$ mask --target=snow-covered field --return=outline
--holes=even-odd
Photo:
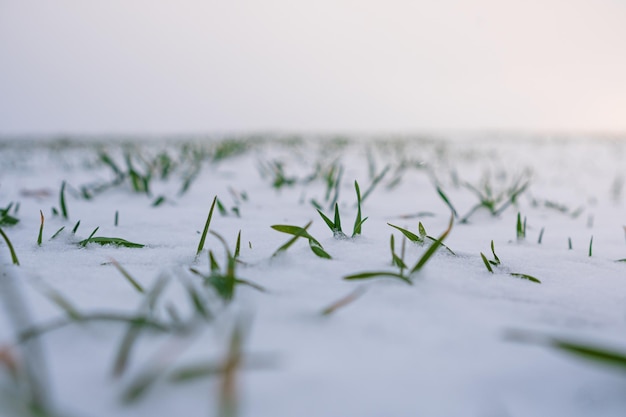
[[[0,209],[0,227],[13,245],[20,266],[14,265],[7,243],[0,237],[0,416],[8,416],[436,416],[626,416],[626,262],[625,223],[626,141],[614,139],[504,138],[352,140],[348,139],[250,138],[136,141],[8,140],[0,143]],[[453,206],[457,213],[444,245],[430,259],[425,256],[433,241],[420,233],[419,223],[435,240],[447,230]],[[304,226],[311,221],[307,236],[275,254],[293,236],[274,229],[272,225]],[[337,201],[344,237],[336,237],[316,210],[315,204],[334,222],[333,201]],[[362,233],[352,237],[357,211],[356,179],[361,188]],[[218,196],[202,250],[196,255],[214,196]],[[122,245],[99,245],[97,237],[119,238]],[[45,219],[39,246],[40,209]],[[411,241],[390,224],[409,231]],[[366,279],[368,271],[389,273]],[[281,228],[303,236],[301,228]],[[393,234],[395,265],[389,244]],[[127,247],[129,241],[145,247]]]

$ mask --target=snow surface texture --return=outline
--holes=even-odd
[[[0,208],[19,201],[16,226],[1,226],[13,244],[21,266],[13,266],[7,245],[0,239],[1,292],[0,339],[0,416],[30,415],[23,405],[36,400],[48,415],[77,416],[482,416],[626,416],[626,375],[622,369],[588,361],[541,343],[527,343],[510,336],[518,331],[582,342],[626,352],[626,264],[615,260],[626,258],[624,196],[626,141],[580,139],[452,140],[420,138],[357,141],[245,138],[227,140],[116,141],[6,141],[0,144]],[[367,271],[399,271],[391,264],[390,235],[395,235],[395,251],[400,257],[403,236],[387,222],[417,233],[421,221],[429,235],[438,237],[447,227],[451,211],[437,192],[438,184],[459,214],[445,243],[457,256],[440,249],[419,272],[408,276],[413,285],[391,277],[349,281],[344,276]],[[114,376],[114,361],[130,325],[124,322],[78,321],[17,343],[26,330],[69,317],[49,290],[55,291],[81,315],[106,312],[131,316],[144,312],[169,328],[161,331],[140,326],[125,368]],[[208,249],[224,271],[227,257],[222,243],[210,233],[200,256],[195,254],[214,195],[222,202],[225,216],[216,207],[210,225],[234,250],[237,234],[241,229],[241,247],[235,275],[266,290],[237,284],[232,302],[224,299],[189,268],[209,276]],[[310,201],[314,200],[332,220],[334,189],[327,191],[341,169],[337,199],[344,232],[350,237],[356,214],[355,179],[363,194],[388,165],[389,170],[364,200],[362,235],[336,240]],[[274,251],[292,237],[269,227],[278,224],[303,226],[312,220],[309,230],[333,259],[316,257],[303,237],[274,258]],[[528,187],[496,217],[480,207],[464,223],[460,221],[479,201],[477,194],[503,195],[496,208],[505,203],[512,190],[528,182]],[[112,264],[114,258],[147,292],[160,277],[168,281],[152,310],[142,306],[147,296],[137,291]],[[116,237],[147,245],[143,249],[79,243],[99,226],[96,236]],[[148,193],[134,190],[124,154],[138,173],[153,172]],[[181,382],[171,378],[179,369],[209,364],[212,374]],[[410,269],[430,245],[406,242],[405,261]],[[123,401],[130,388],[148,374],[151,385],[132,401]],[[479,254],[492,259],[491,240],[502,263],[489,272]],[[355,299],[325,316],[321,311],[351,293]],[[517,239],[517,214],[526,219],[525,238]],[[42,245],[36,245],[41,209],[45,217]],[[63,180],[68,220],[62,216],[59,194]],[[511,276],[510,271],[538,277],[541,284]],[[106,153],[123,172],[119,176],[102,158]],[[180,192],[186,178],[191,178],[187,192]],[[64,225],[65,229],[52,241],[52,234]],[[166,200],[153,207],[160,195]]]

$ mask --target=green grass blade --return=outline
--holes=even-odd
[[[118,263],[115,259],[111,258],[110,260],[111,262],[114,266],[126,279],[137,291],[141,293],[145,293],[145,291],[143,287],[131,276],[129,272]]]
[[[357,280],[377,278],[385,277],[389,277],[398,279],[412,286],[412,282],[406,277],[397,273],[385,271],[372,271],[370,272],[364,272],[350,275],[342,277],[345,280]]]
[[[436,188],[438,194],[444,202],[449,208],[452,212],[454,217],[457,219],[458,215],[456,210],[450,201],[448,197],[438,185]]]
[[[481,251],[480,255],[485,265],[485,266],[489,272],[493,274],[494,272],[489,262],[483,253]]]
[[[317,242],[307,231],[306,229],[298,226],[286,225],[272,225],[271,228],[280,232],[293,235],[298,237],[302,237]]]
[[[591,257],[592,257],[593,240],[593,236],[592,235],[590,241],[589,245],[588,256]]]
[[[314,254],[321,258],[328,259],[332,259],[331,255],[328,254],[323,248],[320,243],[313,239],[309,239],[309,245]]]
[[[547,346],[554,348],[583,359],[600,364],[605,365],[611,368],[622,372],[626,372],[626,352],[600,346],[594,343],[589,343],[577,342],[555,337],[546,336],[529,332],[521,331],[511,331],[505,336],[510,340]]]
[[[398,230],[411,241],[414,242],[419,243],[423,243],[423,239],[420,238],[420,237],[413,233],[405,229],[395,225],[388,223],[387,223],[389,226],[394,228]]]
[[[335,224],[325,215],[323,214],[321,210],[317,209],[318,212],[324,221],[333,233],[335,233],[336,227],[335,229]]]
[[[379,175],[375,177],[370,185],[367,189],[363,194],[361,201],[364,202],[371,193],[384,177],[391,168],[391,165],[387,165]]]
[[[241,230],[239,230],[237,238],[236,243],[234,254],[234,258],[236,259],[239,258],[240,254],[241,238]]]
[[[498,257],[495,252],[494,243],[493,239],[491,242],[491,250],[494,257],[494,258],[496,265],[500,265],[501,263],[500,259]]]
[[[358,287],[347,295],[332,303],[321,311],[321,315],[327,316],[357,300],[359,298],[365,293],[365,287],[362,286]]]
[[[196,255],[196,257],[203,251],[206,238],[209,228],[214,209],[217,201],[217,196],[215,196],[211,206],[210,209],[201,237],[197,250]]]
[[[520,241],[524,239],[524,230],[520,212],[519,211],[517,215],[516,232],[517,240]]]
[[[285,251],[294,244],[297,239],[301,237],[296,235],[284,244],[277,249],[272,255],[272,258],[276,256],[280,253]],[[312,222],[313,221],[309,221],[303,228],[305,231],[311,226]]]
[[[40,209],[40,226],[37,241],[38,246],[41,246],[42,242],[43,231],[44,225],[44,216],[42,211]]]
[[[508,275],[519,278],[528,280],[532,282],[541,284],[541,281],[538,279],[534,277],[527,274],[517,273],[511,273]]]
[[[101,245],[109,245],[120,246],[130,248],[142,248],[146,246],[143,244],[131,242],[124,239],[111,237],[90,237],[90,238],[80,242],[79,244],[84,247],[88,243],[95,243]]]
[[[68,213],[65,198],[65,191],[66,183],[67,182],[63,181],[61,186],[60,193],[60,205],[61,213],[64,219],[68,220]]]
[[[357,181],[355,179],[355,187],[357,198],[357,213],[354,224],[352,237],[354,237],[361,234],[362,231],[361,227],[365,220],[362,219],[361,202],[361,195],[359,186]]]
[[[20,264],[12,244],[11,243],[8,237],[2,229],[1,227],[0,230],[0,234],[3,238],[8,246],[12,261],[13,264],[19,266]]]
[[[342,231],[340,216],[338,205],[338,203],[335,203],[334,214],[334,222],[336,231],[340,233],[344,233]]]
[[[54,239],[64,230],[65,226],[63,226],[55,232],[51,237],[50,240],[53,240]]]
[[[76,234],[77,231],[80,225],[81,221],[79,220],[75,225],[72,230],[72,234]]]
[[[423,226],[422,222],[419,222],[418,227],[418,232],[421,239],[423,240],[427,237],[427,233],[424,226]]]

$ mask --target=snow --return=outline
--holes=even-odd
[[[62,317],[66,313],[45,296],[45,288],[53,288],[81,312],[135,313],[144,299],[111,264],[112,257],[148,290],[160,276],[170,278],[165,294],[157,303],[156,318],[167,320],[166,306],[174,306],[184,320],[194,312],[185,285],[196,287],[215,317],[196,325],[188,335],[143,331],[132,349],[128,368],[120,378],[112,376],[113,361],[129,325],[118,323],[75,323],[46,333],[28,342],[42,348],[45,366],[37,370],[51,396],[49,408],[60,415],[107,416],[227,415],[222,406],[224,373],[184,383],[172,383],[167,376],[184,365],[203,363],[223,364],[234,329],[243,328],[243,361],[236,372],[237,414],[245,416],[621,416],[626,412],[626,380],[624,372],[575,357],[550,347],[512,340],[511,333],[522,330],[626,351],[626,265],[614,261],[626,257],[623,181],[626,176],[626,142],[608,138],[412,138],[342,141],[320,138],[299,139],[274,137],[246,139],[247,149],[218,161],[210,158],[222,139],[115,141],[6,140],[0,143],[0,208],[19,200],[18,225],[2,227],[12,241],[21,265],[13,266],[4,240],[0,244],[3,312],[0,316],[0,345],[11,348],[18,359],[30,360],[24,343],[17,343],[16,330]],[[420,220],[432,237],[446,230],[450,211],[435,190],[438,183],[462,217],[478,200],[462,182],[480,188],[487,177],[494,192],[528,180],[529,188],[498,217],[480,209],[464,224],[456,221],[446,243],[458,256],[439,251],[412,279],[413,286],[391,278],[347,282],[341,277],[364,271],[393,271],[388,239],[393,232],[399,255],[403,236],[387,222],[416,232]],[[106,151],[123,167],[123,148],[148,160],[165,149],[175,158],[188,142],[207,151],[199,174],[185,195],[177,195],[187,166],[176,167],[169,180],[152,179],[152,197],[133,192],[127,180],[85,201],[76,191],[82,185],[113,180],[113,172],[98,160],[98,151]],[[232,252],[241,229],[241,252],[237,275],[267,289],[265,293],[240,284],[231,303],[225,303],[201,285],[190,266],[208,275],[208,248],[223,267],[226,255],[220,242],[210,234],[202,255],[195,257],[202,229],[215,194],[228,210],[237,204],[242,217],[214,212],[210,228],[225,238]],[[392,168],[362,204],[364,223],[362,236],[337,241],[309,202],[313,198],[328,209],[323,179],[303,183],[319,163],[326,167],[337,159],[344,168],[338,200],[344,232],[350,236],[356,213],[354,180],[358,180],[362,194],[371,182],[367,160],[373,160],[377,174],[389,163]],[[304,238],[274,258],[271,254],[291,237],[270,228],[274,224],[304,225],[313,219],[309,232],[334,259],[316,258]],[[25,399],[28,391],[0,367],[0,416],[23,415],[4,398]],[[165,374],[130,406],[121,400],[125,391],[144,371],[166,366]],[[274,190],[271,179],[259,174],[259,164],[281,160],[286,175],[298,177],[299,183]],[[147,245],[142,249],[77,244],[99,226],[97,236],[117,237]],[[69,220],[53,215],[62,181],[66,181]],[[358,288],[364,288],[362,296],[327,316],[322,310]],[[490,275],[479,256],[481,252],[491,259],[490,241],[502,263]],[[426,249],[407,241],[405,262],[411,267]],[[517,212],[527,219],[526,239],[516,240]],[[397,187],[388,188],[401,161],[410,164]],[[44,243],[36,246],[40,209],[45,214]],[[510,276],[511,271],[540,278],[541,285]],[[230,190],[247,193],[247,201],[236,202]],[[159,194],[167,197],[164,205],[150,206]],[[65,229],[56,240],[48,240],[62,225]],[[70,231],[78,219],[82,221],[75,236]],[[27,313],[27,325],[14,316]],[[549,206],[554,203],[564,206],[565,213]],[[593,235],[593,256],[587,253]],[[23,192],[40,190],[36,197]]]

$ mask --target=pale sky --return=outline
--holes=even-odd
[[[0,0],[0,134],[117,133],[170,133],[272,130],[307,131],[362,131],[493,130],[626,132],[626,0],[443,0],[387,1],[205,0]]]

